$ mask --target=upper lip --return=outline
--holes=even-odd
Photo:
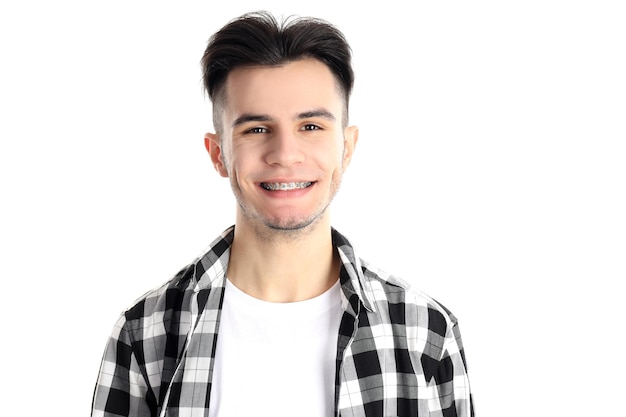
[[[260,181],[258,182],[261,183],[290,183],[309,182],[314,182],[314,181],[306,179],[298,178],[271,178],[273,179],[268,179]]]

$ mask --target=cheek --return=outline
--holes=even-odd
[[[345,152],[345,148],[342,143],[338,148],[337,150],[336,157],[338,167],[342,170],[347,164],[347,160]]]
[[[326,164],[330,165],[332,164],[336,165],[337,164],[341,165],[343,160],[344,154],[344,150],[343,141],[337,141],[335,142],[328,143],[323,146],[316,146],[312,151],[317,159],[326,161]]]
[[[254,164],[252,158],[247,158],[241,155],[234,154],[230,156],[233,158],[229,161],[228,168],[231,175],[235,177],[238,182],[244,181],[250,174],[254,169]]]

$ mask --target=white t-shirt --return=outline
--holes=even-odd
[[[338,331],[342,312],[339,280],[332,288],[319,296],[305,301],[289,303],[272,303],[253,298],[240,290],[227,280],[217,342],[209,410],[209,417],[280,416],[317,417],[331,417],[334,412],[335,373]]]

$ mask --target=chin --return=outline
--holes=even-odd
[[[296,231],[305,229],[316,221],[313,219],[309,219],[307,220],[292,220],[270,221],[266,222],[266,226],[272,230],[283,231]]]
[[[319,223],[323,216],[302,217],[278,218],[269,219],[265,222],[265,226],[269,229],[278,232],[302,232],[311,229],[315,224]]]

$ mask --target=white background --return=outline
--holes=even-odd
[[[234,204],[226,180],[214,173],[203,147],[203,133],[212,129],[210,107],[201,90],[199,61],[209,35],[232,18],[248,10],[265,8],[279,15],[315,15],[340,26],[353,47],[356,80],[350,121],[361,128],[356,156],[333,208],[334,225],[354,242],[361,256],[415,284],[452,310],[461,322],[478,416],[561,416],[618,415],[622,409],[625,386],[623,281],[626,276],[626,119],[626,15],[620,1],[420,1],[409,11],[407,2],[320,1],[296,3],[284,1],[171,2],[159,1],[12,1],[0,5],[0,149],[2,325],[1,407],[18,415],[87,416],[104,344],[119,312],[147,290],[163,283],[198,254],[233,220]]]

